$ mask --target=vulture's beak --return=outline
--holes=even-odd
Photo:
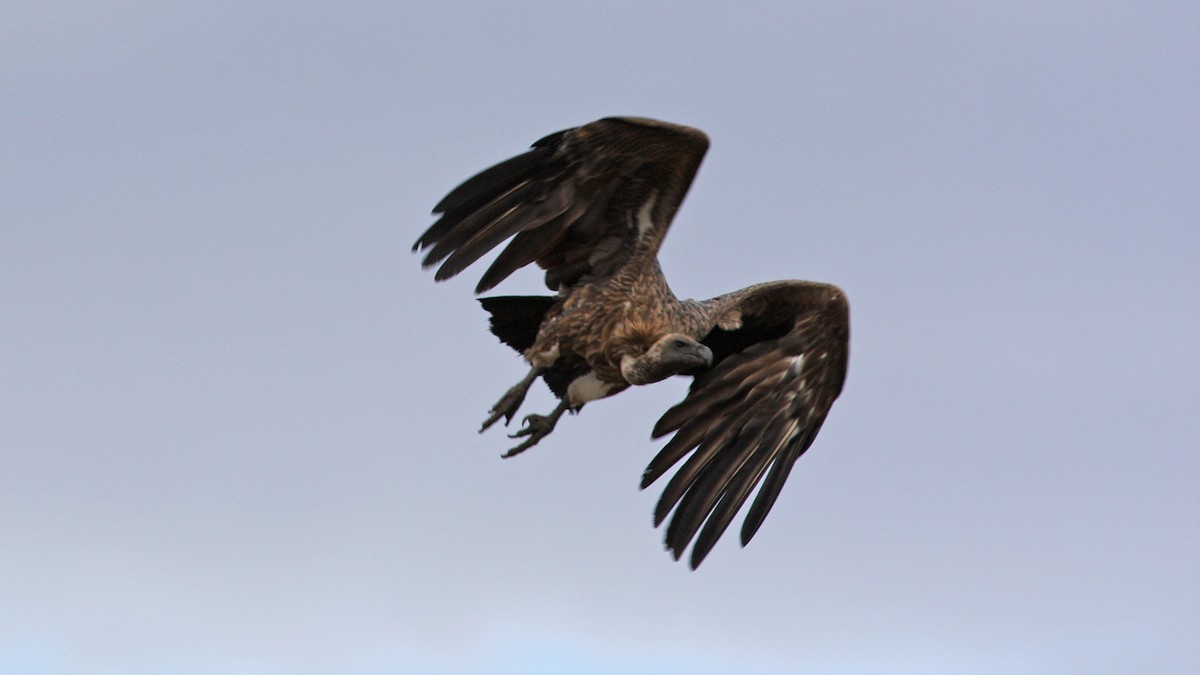
[[[713,353],[709,347],[697,342],[694,346],[687,350],[683,356],[687,363],[687,367],[681,371],[684,374],[695,374],[712,366],[713,360]]]

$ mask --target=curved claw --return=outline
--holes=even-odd
[[[546,416],[535,414],[531,414],[524,417],[522,421],[522,427],[514,433],[508,435],[509,438],[516,438],[531,435],[543,429],[550,418]],[[549,428],[545,430],[543,435],[553,429],[554,424],[550,423]]]
[[[552,432],[559,418],[568,408],[566,401],[562,401],[551,414],[546,416],[535,414],[527,415],[523,420],[523,427],[508,436],[512,439],[529,436],[524,442],[504,453],[501,457],[508,458],[521,453],[536,444],[543,438]]]

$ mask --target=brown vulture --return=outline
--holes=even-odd
[[[513,437],[525,439],[503,456],[518,455],[547,436],[565,411],[578,412],[585,403],[675,375],[694,377],[685,400],[666,411],[652,431],[653,438],[674,434],[645,470],[641,483],[644,489],[686,457],[667,485],[653,514],[656,527],[674,510],[665,534],[665,544],[677,560],[692,540],[691,567],[699,565],[753,491],[760,485],[740,532],[743,546],[753,537],[776,500],[795,461],[811,446],[844,382],[848,356],[849,321],[847,298],[837,286],[809,281],[781,281],[759,284],[705,301],[679,300],[670,290],[655,256],[708,148],[707,136],[697,129],[643,118],[608,118],[545,136],[524,153],[481,172],[452,190],[432,210],[441,217],[417,240],[412,250],[428,249],[422,266],[438,266],[436,280],[452,278],[501,243],[510,240],[476,285],[477,294],[491,289],[521,267],[534,263],[546,271],[545,283],[556,295],[481,298],[495,336],[524,355],[531,367],[527,375],[499,399],[483,423],[482,432],[501,418],[510,423],[532,383],[540,376],[561,401],[549,415],[529,415]]]

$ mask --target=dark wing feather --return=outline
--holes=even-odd
[[[663,414],[653,432],[654,437],[675,434],[646,469],[642,483],[644,489],[690,453],[687,460],[668,483],[654,513],[657,526],[674,510],[666,535],[666,545],[678,559],[694,538],[691,566],[698,567],[757,485],[761,485],[746,517],[741,534],[742,545],[749,542],[772,507],[796,459],[809,448],[843,386],[847,365],[849,330],[848,304],[838,287],[810,282],[786,281],[759,285],[703,303],[716,325],[702,341],[714,351],[714,366],[695,377],[686,399]]]
[[[546,315],[556,302],[556,298],[540,296],[495,296],[478,299],[482,306],[490,315],[490,331],[503,342],[522,354],[535,343],[540,326]]]
[[[641,118],[609,118],[553,134],[536,142],[529,151],[479,173],[450,192],[433,210],[442,216],[415,242],[414,251],[428,249],[422,265],[440,265],[435,278],[441,280],[453,277],[511,236],[512,242],[503,250],[477,285],[477,293],[492,288],[518,269],[533,262],[547,270],[547,284],[554,290],[577,283],[581,278],[608,275],[638,250],[654,255],[698,168],[709,142],[703,133],[695,129]],[[638,213],[651,199],[650,227],[639,232]]]

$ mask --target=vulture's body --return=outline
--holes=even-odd
[[[515,415],[531,383],[542,377],[561,402],[548,416],[530,415],[514,437],[527,437],[505,456],[520,453],[550,433],[563,413],[628,388],[680,374],[695,376],[687,398],[665,413],[653,430],[654,437],[675,433],[642,476],[644,488],[688,455],[668,484],[655,512],[656,526],[675,508],[665,540],[677,559],[694,538],[691,565],[698,566],[756,486],[762,484],[742,527],[743,546],[754,535],[774,502],[795,460],[811,445],[844,381],[848,348],[848,305],[839,288],[817,282],[783,281],[761,284],[703,302],[676,299],[658,265],[657,252],[709,144],[703,132],[690,128],[641,118],[610,118],[542,138],[523,154],[480,173],[451,192],[433,210],[442,216],[418,240],[413,250],[430,248],[422,264],[439,265],[437,280],[453,277],[496,246],[512,238],[478,283],[477,293],[490,289],[521,267],[533,263],[546,270],[546,284],[557,295],[483,298],[494,334],[525,356],[531,371],[494,406],[482,428]]]

